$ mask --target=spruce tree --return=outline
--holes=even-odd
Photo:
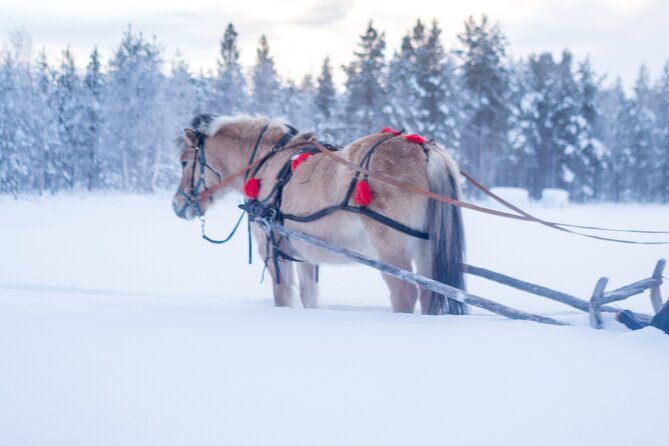
[[[336,113],[336,92],[333,80],[329,57],[325,57],[321,69],[321,73],[317,80],[316,91],[314,101],[317,117],[317,123],[316,130],[321,131],[325,131],[332,126],[332,122]]]
[[[109,119],[105,128],[103,147],[114,147],[114,150],[103,150],[101,154],[102,170],[105,182],[111,187],[130,191],[150,191],[155,190],[163,164],[174,165],[170,151],[172,135],[167,133],[161,125],[162,115],[160,90],[164,87],[164,79],[161,73],[162,61],[160,57],[160,49],[155,42],[148,42],[141,33],[137,34],[129,28],[124,34],[120,45],[110,61],[109,76],[109,89],[105,99],[105,111]]]
[[[378,32],[370,21],[364,34],[360,36],[359,49],[354,53],[355,57],[354,61],[344,68],[347,78],[345,84],[346,90],[344,112],[344,121],[350,129],[349,138],[375,131],[386,125],[389,113],[385,87],[382,82],[385,76],[386,65],[384,57],[385,45],[385,34]]]
[[[631,151],[632,141],[632,103],[626,96],[620,78],[618,78],[613,87],[601,91],[599,101],[602,112],[600,122],[600,138],[610,154],[608,160],[608,167],[603,199],[619,202],[631,200],[631,188],[634,180],[631,175],[634,162]]]
[[[105,77],[102,71],[99,51],[96,46],[90,56],[83,82],[83,122],[80,130],[82,139],[82,152],[81,156],[82,176],[81,180],[89,191],[100,187],[100,167],[98,157],[100,151],[101,137],[104,121],[102,106],[105,83]]]
[[[657,183],[654,179],[653,172],[657,162],[654,145],[656,138],[656,118],[653,108],[653,91],[651,87],[647,68],[644,64],[640,69],[638,77],[634,87],[634,94],[631,104],[631,133],[632,137],[630,149],[633,160],[633,164],[629,173],[634,179],[632,186],[632,194],[636,200],[650,201],[657,192]]]
[[[240,55],[240,51],[238,47],[238,34],[231,22],[227,27],[223,37],[220,42],[220,58],[218,61],[218,70],[215,85],[215,90],[211,92],[210,111],[221,114],[227,115],[231,115],[242,112],[245,108],[246,104],[246,83],[239,60]]]
[[[591,67],[590,60],[586,59],[579,67],[577,71],[577,97],[578,117],[576,122],[578,134],[576,150],[572,153],[567,162],[575,176],[570,188],[571,197],[578,201],[588,201],[601,198],[605,184],[605,178],[608,168],[609,152],[599,138],[601,111],[600,113],[598,101],[599,83]]]
[[[657,121],[656,150],[656,165],[652,170],[656,172],[658,193],[656,198],[664,203],[669,203],[669,61],[664,66],[661,76],[655,89],[655,113]]]
[[[505,65],[506,53],[506,40],[498,25],[489,23],[488,18],[484,15],[478,23],[472,16],[465,23],[465,30],[457,36],[463,49],[459,52],[462,60],[461,70],[464,89],[463,105],[466,116],[462,126],[461,136],[464,166],[485,183],[493,185],[499,174],[498,170],[499,160],[509,156],[510,147],[508,141],[510,110],[509,102],[510,86],[508,71]]]
[[[420,89],[417,83],[416,53],[410,33],[403,37],[399,52],[395,52],[389,64],[387,84],[388,96],[388,101],[390,108],[389,122],[393,128],[405,130],[412,133],[420,133],[421,121],[422,117],[420,113],[418,104],[421,96]],[[423,26],[418,20],[417,28]]]
[[[84,141],[82,137],[84,135],[83,108],[82,102],[83,98],[81,80],[76,71],[74,58],[72,53],[68,47],[63,53],[59,71],[56,76],[56,84],[54,94],[54,100],[57,116],[59,139],[60,143],[55,158],[57,163],[55,167],[59,173],[57,189],[73,189],[83,169],[87,167],[86,163],[80,164],[84,159]]]
[[[269,45],[266,36],[262,35],[257,50],[257,60],[253,70],[252,79],[253,83],[252,102],[251,108],[253,112],[270,117],[275,114],[278,104],[280,87],[275,68],[273,59],[270,55]]]

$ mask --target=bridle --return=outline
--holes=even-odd
[[[197,140],[197,144],[192,147],[194,151],[194,156],[191,175],[189,192],[187,192],[179,187],[176,193],[181,196],[184,200],[182,205],[176,212],[178,216],[183,217],[187,208],[191,207],[196,211],[199,218],[205,214],[200,206],[200,194],[209,191],[206,183],[205,174],[207,169],[213,173],[218,178],[219,182],[223,181],[223,176],[209,165],[206,159],[204,142],[206,135],[199,131],[196,132]],[[199,165],[199,174],[197,180],[195,179],[196,175],[196,164]],[[210,194],[207,199],[212,199]]]

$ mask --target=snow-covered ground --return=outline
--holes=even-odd
[[[556,327],[509,320],[479,311],[467,317],[428,317],[391,314],[384,286],[377,272],[360,267],[327,267],[321,271],[322,310],[272,308],[269,283],[259,284],[261,263],[247,266],[245,233],[225,247],[211,245],[200,240],[198,223],[179,221],[171,213],[168,195],[153,197],[120,196],[48,197],[21,200],[0,199],[0,445],[445,445],[669,445],[666,410],[669,337],[652,328],[631,333],[609,318],[600,332],[588,328],[586,316],[565,306],[471,277],[468,286],[473,292],[523,309],[556,317],[576,326]],[[469,262],[587,298],[600,275],[611,277],[609,289],[649,276],[657,259],[669,256],[669,247],[615,245],[566,235],[542,227],[465,212]],[[568,206],[561,209],[529,208],[544,218],[577,223],[666,229],[669,224],[669,206]],[[232,204],[215,208],[209,220],[210,236],[223,235],[238,215]],[[624,307],[650,312],[648,295],[620,303]]]

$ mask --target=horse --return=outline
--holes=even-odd
[[[345,248],[464,290],[464,233],[461,212],[458,207],[427,198],[371,178],[362,179],[351,168],[317,151],[310,143],[315,136],[309,132],[301,134],[283,121],[248,115],[222,116],[204,114],[196,116],[178,139],[182,172],[178,189],[172,200],[172,207],[177,216],[187,220],[204,216],[208,208],[218,199],[231,192],[243,193],[250,216],[252,233],[272,279],[274,304],[280,307],[293,306],[296,290],[305,308],[318,308],[318,265],[349,262],[336,255],[297,241],[268,234],[256,216],[276,219],[287,228],[300,231],[339,247]],[[379,132],[362,137],[341,148],[330,147],[340,157],[373,171],[450,198],[460,199],[460,169],[445,150],[417,135],[408,135],[386,128]],[[382,275],[389,290],[392,312],[413,313],[418,299],[423,314],[465,314],[469,311],[465,304],[390,276]],[[250,170],[214,193],[203,196],[202,192],[227,177],[249,166],[256,163],[255,171]]]

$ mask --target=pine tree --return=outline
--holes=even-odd
[[[437,140],[447,147],[454,148],[458,146],[458,138],[456,126],[459,120],[458,112],[459,106],[456,93],[456,83],[454,65],[447,57],[441,42],[441,31],[435,19],[427,36],[421,45],[414,33],[414,41],[416,45],[416,82],[420,90],[418,105],[420,112],[420,132]]]
[[[320,75],[317,80],[316,92],[314,98],[314,103],[316,111],[316,130],[319,132],[327,131],[331,129],[333,125],[333,120],[337,111],[336,107],[337,101],[336,91],[333,80],[329,57],[326,57],[323,62]]]
[[[106,183],[113,188],[132,191],[154,191],[165,163],[173,164],[170,152],[172,134],[166,134],[165,129],[160,126],[162,116],[160,88],[164,88],[164,80],[160,71],[161,67],[160,50],[155,42],[147,42],[141,33],[135,34],[130,27],[124,34],[120,45],[110,62],[108,95],[106,95],[104,108],[108,119],[103,138],[103,147],[114,147],[116,150],[104,150],[101,154],[102,169]]]
[[[644,64],[640,69],[638,77],[634,87],[634,96],[631,103],[631,132],[632,136],[630,150],[634,161],[630,174],[634,179],[632,186],[632,193],[635,199],[643,201],[650,201],[657,192],[653,173],[656,161],[654,146],[656,134],[656,118],[653,108],[652,90],[647,68]]]
[[[76,71],[74,58],[72,53],[68,47],[63,53],[59,71],[56,76],[56,85],[54,93],[54,101],[56,109],[60,144],[55,157],[57,161],[56,169],[59,173],[56,189],[73,189],[80,173],[79,163],[84,156],[83,125],[83,113],[81,80]]]
[[[239,61],[240,53],[237,43],[238,39],[238,35],[232,23],[229,23],[220,44],[220,58],[218,61],[218,71],[215,83],[215,90],[211,92],[210,111],[225,115],[232,115],[242,112],[246,106],[246,82],[242,73],[242,69]]]
[[[631,115],[632,111],[631,101],[626,98],[622,85],[622,81],[618,78],[613,87],[602,91],[599,100],[601,110],[600,129],[599,134],[604,145],[610,153],[606,181],[607,185],[604,189],[604,194],[602,198],[618,202],[630,200],[633,179],[631,173],[634,163],[631,150],[632,140]]]
[[[385,76],[386,64],[384,59],[385,43],[385,35],[378,32],[370,21],[365,32],[361,37],[358,50],[355,54],[355,60],[349,65],[344,68],[347,78],[345,85],[346,89],[345,104],[343,121],[347,124],[351,130],[349,136],[353,137],[374,131],[386,125],[389,113],[386,91],[382,81]]]
[[[275,114],[278,104],[280,87],[275,68],[273,59],[270,55],[269,45],[266,36],[262,35],[257,50],[257,59],[256,64],[253,69],[252,79],[253,83],[252,102],[251,108],[253,112],[267,116],[271,116]]]
[[[656,199],[669,204],[669,61],[663,66],[663,71],[655,90],[655,112],[657,119],[657,126],[658,132],[656,136],[656,166],[653,170],[656,172],[658,193]]]
[[[508,71],[505,65],[506,51],[506,40],[498,25],[491,25],[485,15],[479,23],[471,16],[465,23],[465,31],[457,36],[464,50],[460,51],[462,59],[461,69],[465,96],[463,102],[466,115],[462,128],[461,136],[464,166],[485,183],[494,184],[499,175],[498,166],[500,160],[509,156],[510,148],[508,139],[510,111],[509,101],[510,85]]]
[[[592,70],[589,58],[579,65],[577,72],[577,105],[578,111],[577,130],[578,134],[576,150],[566,162],[575,174],[574,180],[570,186],[570,196],[577,201],[586,201],[602,198],[606,181],[605,176],[607,172],[610,153],[600,139],[600,119],[601,115],[598,102],[599,82]]]
[[[25,115],[19,122],[24,138],[22,138],[25,148],[26,160],[27,165],[31,165],[31,172],[39,172],[40,183],[37,189],[41,191],[57,192],[61,182],[62,172],[59,158],[59,152],[61,145],[57,111],[54,100],[55,82],[56,73],[49,65],[46,52],[43,48],[39,54],[35,73],[26,72],[26,79],[33,79],[31,84],[25,86],[25,90],[30,99],[26,101],[27,106],[24,110]]]
[[[388,101],[391,112],[389,118],[389,122],[393,128],[402,129],[412,133],[420,133],[421,117],[418,112],[418,102],[421,96],[420,89],[417,82],[416,51],[410,34],[403,37],[399,52],[395,52],[389,64],[387,84],[388,94]],[[419,40],[417,36],[424,30],[423,26],[419,19],[414,30],[414,40]]]
[[[99,51],[95,46],[87,65],[83,83],[83,122],[81,128],[82,147],[81,160],[82,176],[80,180],[89,191],[100,187],[100,173],[99,156],[102,131],[104,124],[102,108],[103,96],[106,83],[105,77],[102,72]]]
[[[520,165],[527,174],[527,185],[531,198],[540,199],[543,188],[567,188],[577,175],[570,165],[568,160],[577,156],[579,152],[579,133],[581,124],[577,85],[572,72],[572,55],[565,50],[559,63],[555,62],[549,53],[529,57],[525,79],[525,93],[521,100],[521,115],[518,121],[522,129],[524,154]]]

